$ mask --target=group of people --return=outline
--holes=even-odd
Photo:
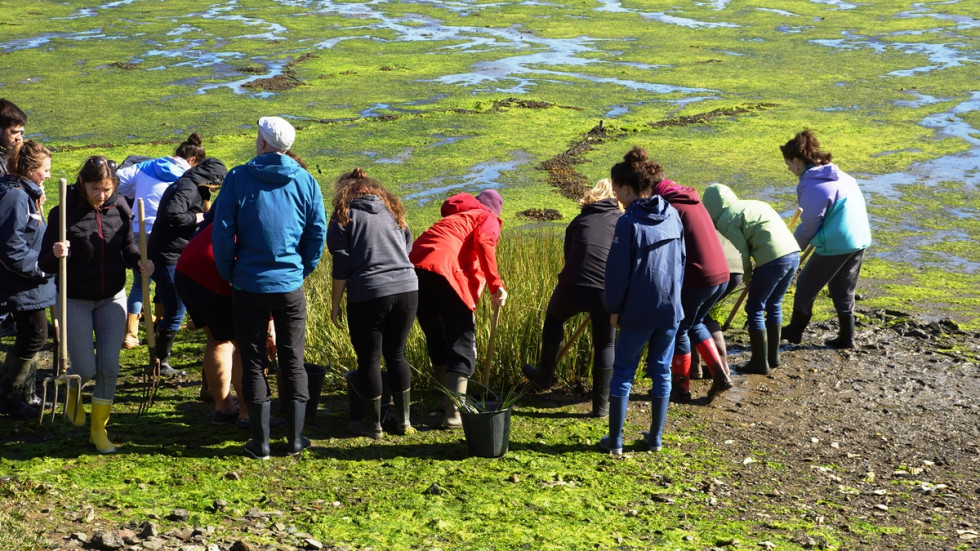
[[[701,377],[701,360],[711,381],[708,400],[732,387],[723,331],[711,316],[711,308],[745,281],[751,357],[737,372],[767,375],[779,365],[779,340],[800,344],[818,291],[828,285],[839,320],[839,335],[825,343],[832,348],[854,347],[854,296],[863,256],[872,239],[864,198],[855,180],[831,162],[831,154],[822,150],[814,133],[806,129],[780,147],[787,167],[799,179],[797,194],[802,211],[799,225],[793,232],[770,205],[760,201],[739,199],[730,187],[711,183],[700,197],[695,188],[682,186],[666,178],[662,166],[648,158],[644,150],[635,146],[581,201],[582,211],[567,227],[564,244],[565,264],[549,303],[544,324],[539,366],[525,365],[522,373],[539,389],[551,387],[566,322],[574,314],[589,312],[594,346],[592,416],[608,418],[609,432],[598,444],[603,450],[620,455],[623,447],[623,430],[630,392],[643,348],[647,347],[646,370],[653,383],[651,391],[651,427],[641,435],[651,450],[660,450],[668,403],[691,401],[689,380]],[[791,322],[782,328],[782,301],[799,268],[801,250],[813,246],[812,256],[799,274]]]
[[[441,219],[414,239],[401,200],[359,167],[344,174],[335,182],[329,224],[319,186],[292,150],[296,130],[279,116],[258,119],[254,159],[227,172],[221,161],[207,157],[200,134],[194,133],[170,156],[117,164],[101,155],[86,158],[64,200],[47,215],[56,220],[64,208],[68,235],[63,242],[42,212],[44,181],[50,176],[51,152],[38,142],[22,139],[27,116],[11,102],[0,98],[0,235],[5,236],[0,256],[0,311],[13,317],[18,332],[0,374],[0,413],[29,418],[39,414],[33,383],[34,360],[47,338],[46,309],[56,304],[54,273],[66,261],[67,318],[64,330],[72,372],[94,382],[89,440],[103,454],[115,451],[106,429],[115,392],[120,348],[135,346],[143,302],[141,278],[152,278],[164,312],[155,322],[156,352],[163,374],[175,374],[167,361],[186,310],[195,326],[208,332],[202,370],[215,401],[212,423],[235,423],[252,431],[244,451],[254,459],[270,457],[271,395],[265,371],[271,354],[277,357],[287,436],[285,454],[297,454],[311,444],[303,432],[310,393],[304,361],[307,309],[302,281],[315,270],[325,246],[332,257],[331,321],[341,327],[345,317],[358,368],[347,376],[353,399],[348,430],[369,438],[411,433],[411,369],[405,357],[406,340],[416,318],[424,332],[435,380],[449,392],[463,394],[476,366],[475,309],[484,290],[498,307],[508,299],[496,262],[503,198],[493,189],[453,195],[442,204]],[[668,402],[691,400],[689,382],[703,362],[712,381],[709,398],[732,387],[723,336],[710,308],[745,279],[752,358],[737,371],[764,374],[778,365],[779,340],[800,343],[817,292],[827,284],[840,318],[840,335],[827,343],[838,348],[853,346],[854,290],[870,235],[863,197],[853,178],[840,171],[808,130],[781,146],[788,167],[799,178],[798,193],[803,215],[795,236],[769,205],[740,199],[725,185],[711,184],[702,194],[665,178],[663,168],[635,146],[581,202],[582,211],[566,229],[565,264],[547,309],[539,366],[524,366],[524,375],[541,390],[552,386],[565,322],[578,312],[589,312],[594,340],[592,415],[609,418],[609,434],[599,443],[603,450],[620,454],[628,398],[643,347],[648,345],[647,374],[653,379],[651,428],[643,437],[651,449],[660,449]],[[816,250],[800,275],[791,323],[782,329],[781,301],[798,268],[800,250],[809,244]],[[382,428],[382,357],[394,405],[393,425]],[[447,430],[462,427],[456,400],[446,399],[436,425]],[[87,420],[79,388],[70,389],[67,406],[71,421],[81,427]],[[127,269],[134,270],[134,286],[127,299],[124,289]],[[149,261],[141,262],[140,230],[149,244]],[[139,199],[145,215],[141,225],[132,208]]]

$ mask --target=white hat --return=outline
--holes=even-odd
[[[277,150],[281,152],[289,150],[294,142],[295,138],[295,130],[293,126],[283,118],[277,117],[262,117],[257,121],[259,134],[265,142]]]

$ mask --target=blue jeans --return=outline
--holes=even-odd
[[[799,264],[799,252],[794,252],[755,268],[750,283],[745,308],[748,318],[749,329],[757,331],[765,330],[766,325],[780,325],[782,321],[782,300],[794,277]]]
[[[691,289],[683,288],[681,294],[681,301],[685,317],[681,322],[676,336],[675,354],[682,355],[691,353],[692,341],[696,344],[712,338],[710,332],[705,325],[704,321],[713,306],[723,295],[728,285],[728,281],[712,287]]]
[[[629,396],[644,344],[648,344],[647,374],[653,382],[652,397],[663,398],[669,397],[671,386],[671,376],[670,367],[674,349],[674,345],[677,327],[664,329],[642,330],[620,329],[615,351],[610,389],[610,396],[625,397]]]
[[[155,268],[152,278],[156,285],[156,292],[164,310],[163,319],[159,325],[160,329],[176,331],[180,326],[186,310],[185,306],[178,296],[174,279],[176,264],[165,264],[162,259],[154,259]]]
[[[139,270],[133,268],[133,283],[127,298],[127,314],[138,315],[141,313],[143,300],[142,292],[141,277]]]

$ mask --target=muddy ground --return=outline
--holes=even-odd
[[[695,410],[696,415],[670,418],[676,431],[696,424],[709,441],[718,442],[740,466],[734,479],[702,490],[728,503],[745,504],[740,509],[746,519],[759,518],[761,530],[802,514],[806,518],[857,538],[861,549],[980,549],[980,372],[976,359],[980,350],[980,334],[962,332],[952,321],[917,322],[898,312],[863,312],[866,322],[858,328],[857,349],[836,352],[823,346],[823,340],[836,335],[836,322],[812,325],[799,346],[783,345],[782,364],[770,378],[756,375],[735,376],[738,387],[709,404],[675,406]],[[746,342],[731,342],[734,362],[747,360]],[[798,540],[804,547],[823,548],[825,541],[800,533]],[[786,516],[770,516],[753,505],[766,501],[768,510],[786,508]],[[693,381],[691,393],[704,395],[711,381]],[[855,536],[866,532],[865,523],[884,529],[886,533]]]
[[[980,361],[980,334],[962,332],[952,320],[921,322],[899,312],[861,311],[856,350],[830,350],[821,343],[836,333],[835,322],[811,325],[801,346],[783,345],[782,364],[771,376],[734,375],[737,387],[708,404],[704,397],[711,381],[692,381],[692,404],[675,405],[668,422],[666,446],[690,447],[693,454],[707,441],[718,445],[733,474],[698,488],[707,502],[737,509],[743,519],[758,522],[758,533],[794,531],[794,541],[806,549],[839,548],[818,533],[797,528],[812,522],[850,543],[843,549],[912,550],[980,549]],[[73,535],[69,525],[49,526],[44,538],[56,547],[102,549],[101,534]],[[188,528],[143,541],[168,542],[158,549],[190,549],[205,536]],[[577,404],[584,411],[589,407],[585,395],[561,389],[532,398],[536,406]],[[733,366],[748,358],[744,331],[735,331],[729,343]],[[649,420],[649,406],[635,392],[629,415],[639,425]],[[303,541],[284,533],[283,550],[308,547]],[[718,548],[745,548],[741,541],[718,542]],[[217,545],[220,550],[252,548],[240,543]],[[124,532],[150,529],[146,527],[118,526]],[[138,543],[125,548],[145,549]],[[627,435],[627,454],[632,449]]]

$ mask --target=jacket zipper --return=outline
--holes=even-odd
[[[100,240],[100,275],[101,295],[105,295],[105,241],[102,228],[101,211],[96,210],[98,233]]]

